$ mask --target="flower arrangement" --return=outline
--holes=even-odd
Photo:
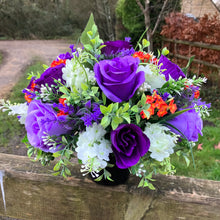
[[[130,43],[130,39],[104,42],[100,39],[92,14],[88,23],[80,38],[83,48],[74,48],[74,44],[70,46],[71,52],[60,54],[42,74],[36,73],[29,74],[30,83],[23,91],[25,95],[26,102],[21,104],[12,104],[8,101],[1,100],[2,109],[18,116],[20,123],[24,124],[28,135],[23,139],[28,148],[27,152],[28,156],[35,155],[35,159],[41,161],[42,165],[46,165],[55,158],[54,175],[61,175],[65,177],[72,174],[67,166],[72,164],[72,158],[77,158],[82,167],[81,171],[84,175],[89,173],[98,181],[105,178],[109,181],[114,181],[108,168],[114,166],[121,169],[128,169],[131,174],[139,176],[141,180],[138,186],[147,186],[153,190],[152,175],[157,173],[172,174],[176,171],[170,160],[170,155],[174,153],[184,157],[188,163],[187,153],[192,151],[193,143],[198,140],[198,134],[202,135],[203,117],[208,114],[209,104],[203,103],[199,97],[200,86],[207,80],[203,78],[187,78],[183,70],[166,57],[168,52],[165,47],[157,57],[143,51],[149,45],[145,39],[139,41],[135,50]]]

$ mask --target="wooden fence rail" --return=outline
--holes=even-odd
[[[220,220],[220,182],[216,181],[203,180],[184,177],[159,175],[155,177],[156,180],[155,185],[158,190],[152,191],[145,188],[137,188],[139,178],[133,176],[129,178],[126,184],[115,186],[102,186],[95,183],[87,177],[82,177],[80,170],[80,166],[75,166],[71,168],[72,176],[66,179],[56,176],[51,175],[51,170],[54,164],[49,167],[43,167],[38,163],[33,163],[28,157],[4,154],[0,154],[0,172],[4,179],[0,178],[0,183],[3,193],[0,192],[0,219],[49,220],[74,220],[78,219],[89,220],[168,220],[186,219],[201,220],[211,219],[214,220]]]
[[[164,38],[163,39],[163,45],[165,41],[166,42],[173,43],[174,45],[174,50],[173,54],[171,51],[170,55],[176,58],[187,60],[189,60],[192,55],[191,52],[192,47],[196,47],[200,48],[209,49],[213,50],[218,51],[220,52],[220,45],[209,44],[205,43],[198,42],[194,42],[179,40]],[[188,56],[189,57],[178,54],[177,47],[178,44],[188,45],[189,47],[189,51]],[[220,65],[215,64],[205,61],[198,59],[194,59],[193,62],[195,63],[202,64],[209,67],[216,68],[219,70],[220,70]]]

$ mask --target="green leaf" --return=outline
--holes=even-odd
[[[117,101],[115,104],[114,102],[113,108],[111,112],[114,111],[112,112],[116,112],[118,110],[119,104]]]
[[[113,130],[115,130],[118,126],[120,122],[120,118],[116,116],[115,115],[112,119],[111,125]]]
[[[129,105],[129,104],[130,103],[125,103],[124,105],[123,112],[129,111],[128,110],[130,106]]]
[[[130,122],[131,122],[129,113],[125,113],[121,116],[130,124]]]
[[[143,110],[143,111],[145,114],[148,120],[150,117],[150,112],[146,110]]]
[[[102,91],[102,97],[103,103],[105,106],[106,102],[106,97],[104,93]],[[104,113],[103,112],[103,114],[104,114]]]
[[[84,91],[88,90],[88,85],[83,83],[81,83],[81,87]]]
[[[141,119],[140,115],[136,115],[136,123],[139,124],[140,123],[140,119]]]
[[[55,176],[58,176],[60,174],[60,170],[59,172],[56,172],[51,175]]]
[[[93,36],[93,32],[92,31],[88,31],[87,34],[90,38],[90,35],[92,37]],[[84,44],[84,46],[85,46],[85,45]]]
[[[93,48],[90,44],[86,44],[85,46],[84,44],[84,48],[88,51],[92,51],[93,49]]]
[[[132,112],[136,112],[137,114],[138,110],[138,106],[137,105],[133,105],[135,106],[132,106],[131,110]]]
[[[105,128],[109,125],[111,120],[110,119],[108,116],[104,116],[101,121],[101,125]]]
[[[99,177],[93,180],[97,181],[101,181],[103,177],[103,174],[99,176]]]
[[[65,136],[62,136],[62,142],[66,144],[68,144],[68,142]]]
[[[92,27],[92,32],[95,33],[98,31],[97,26],[94,24]]]
[[[165,56],[169,54],[169,49],[168,51],[167,47],[166,47],[162,49],[162,54]]]
[[[53,170],[55,171],[59,171],[60,169],[61,164],[59,162],[54,166]]]
[[[149,46],[150,44],[150,42],[145,39],[143,39],[142,42],[142,44],[144,48]]]
[[[147,100],[146,96],[143,92],[141,99],[141,103],[143,107],[146,103],[146,99]]]
[[[148,183],[148,187],[152,190],[155,190],[155,187],[152,185],[154,184]]]
[[[44,69],[48,69],[50,67],[48,65],[44,64],[42,65]]]
[[[60,153],[59,151],[54,153],[53,152],[53,156],[56,158],[62,155]]]
[[[100,105],[100,111],[105,115],[107,113],[109,113],[108,108],[106,106]]]
[[[59,90],[63,93],[65,94],[69,92],[68,91],[66,87],[60,87]]]
[[[65,173],[69,176],[71,176],[71,172],[66,166],[65,168]]]
[[[89,38],[87,33],[93,29],[93,25],[96,25],[94,19],[93,13],[91,13],[89,20],[84,30],[81,35],[80,40],[80,41],[83,45],[90,44],[92,47],[90,40],[90,38]],[[93,34],[93,35],[98,36],[98,32],[94,33]]]
[[[189,167],[190,161],[187,156],[183,155],[184,158],[188,168],[188,165]]]
[[[113,103],[111,103],[107,108],[109,113],[112,112],[113,107]]]
[[[138,185],[138,188],[141,187],[145,186],[144,185],[144,178],[142,178]]]
[[[182,68],[182,70],[186,76],[188,69],[193,61],[193,60],[195,57],[196,56],[191,56],[186,66],[187,67]]]

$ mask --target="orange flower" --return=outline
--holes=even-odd
[[[135,52],[133,55],[134,58],[136,58],[136,57],[140,59],[142,62],[147,63],[150,59],[152,56],[150,54],[142,52],[143,51],[137,51],[139,52]]]
[[[174,99],[172,99],[169,104],[169,107],[170,111],[172,114],[176,112],[175,111],[177,110],[177,108],[176,104],[174,104]]]
[[[57,116],[68,115],[68,113],[65,113],[64,110],[60,110],[59,108],[59,113],[58,111]],[[63,105],[64,106],[65,106],[65,102],[66,98],[59,98],[59,103]]]
[[[147,95],[146,98],[147,98],[146,103],[151,105],[150,106],[146,111],[147,111],[151,114],[149,115],[151,116],[155,114],[155,109],[157,109],[157,115],[158,117],[162,117],[168,113],[168,111],[169,109],[172,114],[177,110],[177,107],[175,103],[174,105],[174,99],[170,100],[169,106],[165,101],[164,101],[160,95],[159,96],[155,90],[152,96]],[[143,110],[140,114],[142,118],[143,119],[147,118],[148,120],[150,117],[147,117]]]
[[[194,98],[198,99],[200,95],[200,91],[198,89],[194,94]]]
[[[61,64],[62,63],[66,64],[66,59],[61,59],[57,61],[55,60],[51,63],[51,67],[54,67]]]
[[[33,100],[29,97],[32,96],[25,93],[25,96],[24,97],[27,102],[29,103]]]

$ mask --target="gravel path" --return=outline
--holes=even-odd
[[[0,41],[0,50],[3,54],[3,61],[0,67],[0,99],[5,98],[15,84],[19,78],[24,72],[25,68],[32,63],[36,59],[43,61],[47,65],[51,63],[56,57],[56,56],[69,50],[69,43],[62,40],[30,40],[26,41],[20,40],[16,40],[14,41]]]

